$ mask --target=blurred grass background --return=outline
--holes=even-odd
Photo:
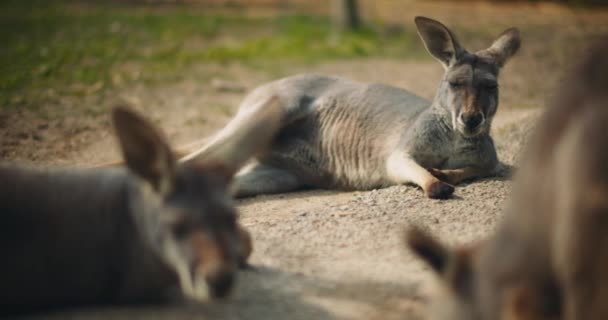
[[[4,106],[30,106],[40,101],[50,89],[56,94],[86,94],[135,81],[168,81],[176,78],[195,63],[215,62],[220,63],[240,62],[253,64],[279,60],[309,63],[320,60],[372,56],[420,55],[422,47],[415,40],[415,32],[401,32],[390,35],[382,35],[375,28],[365,27],[355,32],[333,34],[329,17],[291,14],[268,17],[254,17],[232,13],[208,13],[205,9],[182,6],[175,6],[159,8],[134,5],[79,3],[56,1],[11,1],[0,4],[0,36],[5,44],[0,52],[0,103]]]
[[[417,36],[411,20],[411,10],[419,7],[438,8],[435,16],[456,29],[465,43],[469,40],[486,44],[504,28],[515,25],[526,29],[525,46],[539,44],[544,48],[533,54],[540,58],[552,54],[557,65],[583,41],[606,30],[606,24],[599,25],[595,12],[603,9],[548,9],[546,17],[534,16],[534,10],[525,14],[508,5],[484,11],[483,2],[474,4],[455,1],[446,4],[432,1],[359,1],[365,24],[359,30],[339,33],[334,30],[328,14],[328,1],[278,0],[230,1],[214,0],[170,1],[129,1],[5,0],[0,3],[0,34],[3,44],[0,50],[0,109],[35,108],[49,98],[67,96],[85,96],[137,82],[152,83],[175,81],[186,75],[192,66],[205,63],[225,64],[238,63],[275,73],[278,66],[289,64],[312,64],[323,61],[372,57],[386,57],[404,59],[430,59]],[[564,20],[562,15],[552,16],[552,10],[572,11],[575,18]],[[576,5],[597,4],[597,1],[571,0]]]

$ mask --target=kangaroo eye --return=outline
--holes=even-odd
[[[174,235],[177,239],[182,239],[186,237],[193,229],[194,228],[192,223],[186,219],[181,219],[183,220],[177,221],[171,225],[171,229]]]
[[[174,225],[173,224],[172,228],[174,236],[179,239],[183,239],[187,234],[189,230],[189,229],[188,225],[184,223],[179,223]]]
[[[488,83],[490,84],[485,84],[484,87],[485,89],[490,91],[494,91],[498,89],[498,84],[494,83]]]
[[[463,83],[459,82],[454,82],[450,81],[449,83],[450,87],[454,89],[459,88],[463,86]]]

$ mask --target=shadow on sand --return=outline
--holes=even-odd
[[[369,282],[354,280],[350,282],[337,282],[298,274],[288,273],[275,269],[263,267],[255,267],[251,270],[243,271],[239,276],[239,280],[234,295],[227,300],[207,304],[185,303],[175,305],[93,308],[61,311],[31,316],[23,316],[17,319],[45,320],[64,319],[82,319],[86,320],[105,319],[146,319],[150,320],[165,319],[236,319],[259,320],[286,319],[311,319],[322,320],[342,318],[339,314],[331,314],[317,301],[324,300],[326,305],[342,301],[346,306],[359,305],[370,306],[364,318],[375,319],[393,318],[407,311],[407,306],[403,306],[403,301],[422,300],[416,294],[418,284],[406,285],[391,283]]]

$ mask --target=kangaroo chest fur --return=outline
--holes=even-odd
[[[381,84],[364,84],[333,77],[314,75],[298,75],[273,82],[257,89],[244,101],[243,106],[252,104],[251,100],[274,94],[281,94],[288,101],[289,119],[276,140],[271,152],[260,161],[289,170],[311,186],[347,189],[367,189],[392,185],[393,181],[387,176],[386,167],[387,160],[393,152],[405,152],[423,167],[451,169],[475,160],[470,157],[479,157],[479,149],[490,146],[493,150],[491,139],[486,135],[472,139],[465,139],[452,129],[449,111],[431,105],[430,101],[419,97],[405,90]]]
[[[134,192],[132,182],[125,171],[77,173],[60,170],[45,170],[23,169],[16,167],[0,167],[0,213],[3,221],[0,225],[0,247],[5,256],[0,267],[0,305],[3,312],[12,313],[11,309],[31,311],[40,308],[107,303],[143,302],[156,300],[159,291],[177,283],[174,274],[144,241],[129,209],[129,193]]]

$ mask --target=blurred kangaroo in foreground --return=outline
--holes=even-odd
[[[447,301],[440,301],[435,309],[443,311],[436,319],[560,319],[573,320],[608,319],[608,60],[608,36],[601,44],[594,46],[583,61],[563,83],[553,103],[541,120],[535,134],[530,142],[514,183],[512,197],[503,222],[490,240],[476,249],[449,249],[418,229],[413,229],[408,236],[409,246],[438,273],[447,290]]]
[[[200,161],[178,164],[162,134],[140,116],[126,108],[119,107],[113,110],[113,121],[127,168],[77,170],[73,169],[39,169],[6,164],[0,166],[0,247],[3,257],[0,267],[0,313],[30,312],[41,309],[96,304],[150,303],[161,302],[173,296],[202,300],[227,296],[232,286],[237,268],[245,265],[252,248],[250,236],[237,222],[237,214],[227,187],[234,173],[254,154],[268,144],[278,129],[281,110],[276,98],[260,104],[257,112],[225,142],[201,157]]]
[[[490,136],[490,127],[498,105],[498,73],[505,63],[520,47],[520,39],[518,29],[507,29],[489,48],[473,53],[466,52],[449,29],[439,22],[428,18],[417,17],[415,21],[419,34],[430,54],[440,61],[446,70],[434,100],[429,101],[402,89],[382,84],[363,84],[336,77],[308,74],[293,76],[272,82],[257,88],[244,99],[235,118],[226,128],[232,128],[245,118],[250,108],[274,95],[281,95],[286,116],[282,121],[282,128],[271,149],[257,158],[257,163],[246,168],[238,174],[235,183],[236,196],[286,192],[307,187],[347,189],[368,189],[406,183],[413,183],[420,186],[430,198],[448,198],[453,192],[453,186],[466,179],[495,175],[498,162],[493,142]],[[188,160],[196,159],[205,148],[184,158]]]

